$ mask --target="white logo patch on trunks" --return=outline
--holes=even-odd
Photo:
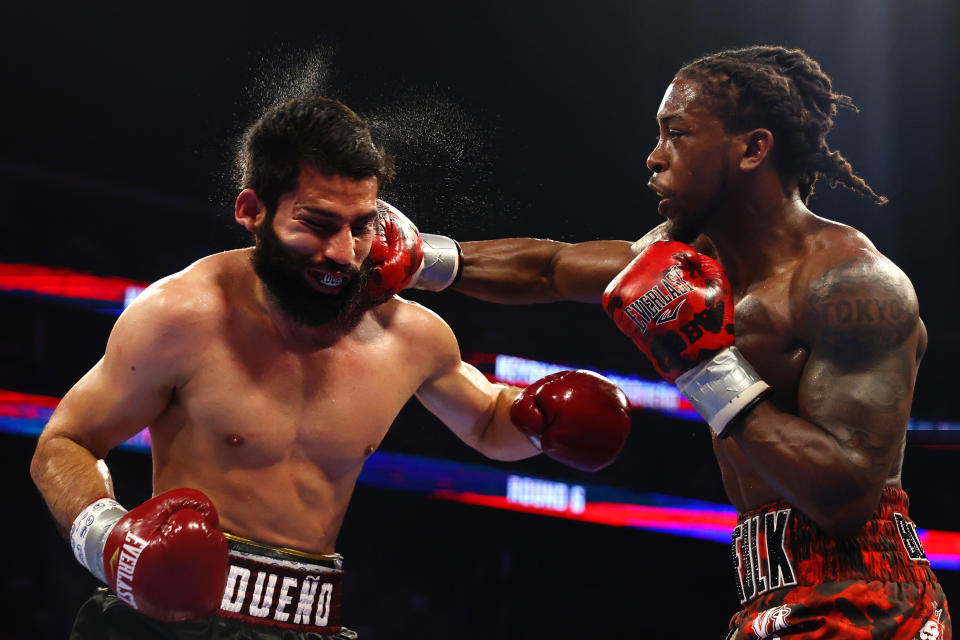
[[[732,536],[732,555],[733,565],[737,578],[737,592],[741,605],[765,592],[787,586],[796,585],[795,571],[785,545],[785,532],[790,520],[791,508],[762,513],[763,520],[761,529],[761,515],[755,516],[746,519],[734,528]],[[761,549],[764,553],[761,558]]]
[[[287,622],[293,613],[292,624],[312,624],[323,627],[328,625],[333,584],[329,582],[320,583],[321,577],[314,575],[304,576],[301,585],[296,577],[284,575],[277,591],[278,574],[258,570],[253,581],[253,588],[248,598],[247,592],[252,578],[250,569],[231,564],[221,608],[229,612],[242,613],[258,618],[271,617],[278,622]],[[298,594],[294,612],[290,611],[294,598],[294,594]]]
[[[789,617],[791,610],[789,605],[782,605],[774,608],[765,610],[759,613],[753,622],[753,631],[758,640],[763,640],[778,632],[783,630],[790,626]]]
[[[930,617],[921,629],[915,640],[942,640],[945,633],[945,626],[941,621],[943,611],[943,607],[938,607],[936,602],[931,601],[930,603],[933,611]]]
[[[916,524],[908,520],[900,512],[894,512],[893,515],[897,530],[909,558],[912,560],[923,563],[929,562],[924,552],[918,535],[916,531]]]
[[[343,570],[296,560],[289,560],[260,556],[231,549],[229,570],[219,613],[221,617],[233,618],[254,624],[266,625],[305,632],[328,633],[340,628],[340,607]]]

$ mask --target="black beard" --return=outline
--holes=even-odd
[[[314,326],[343,322],[355,317],[362,310],[360,302],[369,276],[370,266],[366,260],[359,270],[352,266],[329,262],[318,264],[287,249],[280,241],[272,227],[272,219],[267,219],[255,234],[256,245],[251,258],[252,266],[283,313],[299,324]],[[322,294],[308,284],[304,276],[304,269],[317,266],[349,276],[348,284],[338,294]]]

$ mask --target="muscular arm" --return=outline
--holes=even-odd
[[[520,390],[506,385],[492,383],[472,365],[462,362],[456,339],[447,325],[434,315],[430,325],[430,341],[434,362],[433,372],[417,391],[416,396],[423,405],[468,445],[490,458],[502,460],[515,460],[533,456],[540,453],[522,433],[513,426],[509,416],[511,404]]]
[[[635,242],[614,240],[585,242],[573,244],[544,239],[514,238],[461,243],[464,263],[461,278],[452,288],[471,296],[493,302],[508,304],[540,303],[560,301],[599,303],[605,288],[615,276],[627,266],[632,259],[655,241],[672,239],[666,223],[661,223]],[[707,239],[701,235],[691,244],[701,252],[713,256],[715,251]]]
[[[911,284],[897,268],[876,255],[835,262],[804,286],[804,332],[812,348],[798,388],[798,416],[781,412],[768,400],[749,413],[733,436],[767,482],[829,532],[837,535],[852,534],[873,514],[884,486],[897,481],[924,330]]]
[[[631,243],[623,241],[597,241],[574,244],[528,238],[514,238],[462,243],[464,262],[461,278],[454,287],[458,291],[488,301],[509,304],[536,303],[560,301],[599,302],[605,287],[629,262],[634,256]]]
[[[67,532],[75,516],[93,500],[105,496],[114,497],[111,478],[102,459],[109,450],[134,435],[160,414],[168,404],[185,359],[185,351],[178,346],[182,318],[168,309],[172,303],[160,288],[147,292],[119,318],[108,341],[104,357],[69,390],[53,414],[39,438],[31,464],[31,476],[46,502],[61,532]]]

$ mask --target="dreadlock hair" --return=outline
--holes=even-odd
[[[739,133],[762,127],[773,133],[776,144],[774,152],[781,178],[797,180],[802,201],[807,204],[821,174],[832,188],[840,185],[883,205],[888,199],[878,194],[859,176],[855,174],[849,162],[840,152],[830,149],[825,138],[833,126],[839,107],[859,111],[850,97],[833,91],[832,81],[816,61],[801,50],[774,46],[755,46],[746,48],[725,50],[699,58],[683,66],[676,75],[699,83],[712,109],[728,131]]]

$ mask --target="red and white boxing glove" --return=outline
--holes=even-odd
[[[377,232],[371,247],[370,258],[372,268],[366,294],[372,305],[379,304],[405,288],[414,288],[439,291],[450,286],[459,278],[462,268],[462,252],[458,242],[445,236],[433,234],[421,234],[415,225],[399,210],[386,202],[377,200],[378,211]]]
[[[758,402],[770,389],[734,345],[734,306],[729,283],[721,266],[711,258],[680,242],[658,241],[642,252],[609,284],[603,296],[604,309],[617,325],[649,359],[662,377],[674,383],[719,437],[723,437],[734,418]]]
[[[171,622],[203,618],[217,613],[222,600],[228,571],[228,552],[226,538],[218,528],[218,515],[210,499],[198,489],[180,488],[160,494],[128,512],[113,499],[103,497],[87,506],[74,521],[70,534],[71,545],[78,560],[116,593],[119,598],[134,609],[154,619]]]
[[[544,377],[525,388],[514,400],[510,413],[511,420],[520,431],[526,434],[533,444],[549,457],[580,470],[595,471],[611,464],[625,445],[630,429],[630,407],[624,392],[606,377],[584,370],[558,372]]]
[[[376,233],[372,243],[369,258],[372,266],[365,292],[365,296],[370,305],[377,305],[385,301],[406,287],[420,268],[423,260],[422,240],[417,228],[402,212],[381,200],[377,200],[378,215]]]

